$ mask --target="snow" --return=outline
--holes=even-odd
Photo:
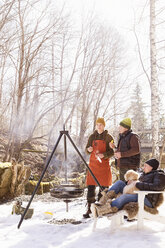
[[[124,221],[126,222],[119,228],[111,233],[110,228],[110,221],[105,217],[99,218],[95,232],[92,231],[93,223],[93,219],[82,219],[82,214],[86,211],[85,202],[85,197],[74,200],[68,204],[69,210],[70,211],[66,212],[66,204],[62,201],[54,201],[53,197],[51,202],[37,201],[32,202],[31,207],[35,208],[33,218],[23,221],[20,229],[16,228],[20,220],[20,215],[13,215],[11,214],[13,202],[0,205],[0,248],[32,248],[30,247],[37,248],[85,248],[91,247],[100,248],[108,247],[115,248],[155,248],[164,247],[165,243],[165,225],[155,222],[145,220],[144,225],[144,229],[138,231],[136,227],[137,221],[131,222]],[[69,223],[65,224],[59,224],[49,223],[53,220],[60,221],[64,219],[72,219],[83,222],[80,224],[73,224]],[[165,215],[165,203],[159,209],[160,213]],[[23,202],[23,205],[26,206],[28,202]],[[50,212],[51,214],[44,212]]]

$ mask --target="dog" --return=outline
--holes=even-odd
[[[135,194],[134,191],[136,190],[140,190],[135,186],[136,184],[137,181],[138,183],[139,175],[136,171],[132,170],[128,170],[125,174],[124,177],[127,182],[127,184],[124,188],[123,190],[123,194]]]

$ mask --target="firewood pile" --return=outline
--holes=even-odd
[[[25,166],[23,162],[20,164],[14,160],[10,163],[8,162],[4,163],[0,163],[0,199],[3,199],[4,197],[11,198],[20,195],[24,193],[25,186],[27,183],[29,179],[31,172],[30,167],[26,166]]]

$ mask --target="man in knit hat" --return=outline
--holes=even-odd
[[[132,169],[136,171],[139,167],[140,163],[140,150],[139,139],[138,135],[132,132],[131,127],[131,120],[130,118],[126,118],[122,120],[119,125],[119,138],[118,143],[116,148],[114,143],[111,143],[109,144],[111,148],[115,150],[115,151],[114,155],[116,160],[116,164],[119,170],[121,180],[125,181],[124,176],[124,175],[127,171],[128,170]]]
[[[108,188],[112,183],[112,178],[111,169],[109,163],[109,158],[113,156],[114,154],[113,150],[109,145],[109,141],[110,143],[113,139],[110,133],[109,135],[107,130],[104,130],[105,126],[105,122],[104,118],[98,118],[96,121],[96,129],[93,134],[89,136],[88,142],[86,146],[86,150],[89,155],[90,153],[90,157],[89,166],[91,170],[95,176],[102,187],[103,188]],[[96,199],[95,198],[95,191],[97,184],[92,176],[88,170],[86,179],[87,191],[87,205],[88,203],[87,212],[82,216],[85,218],[89,218],[90,216],[91,210],[90,208],[92,203],[94,203]],[[99,200],[102,195],[101,194],[99,190],[98,199]]]

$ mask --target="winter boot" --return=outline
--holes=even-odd
[[[98,203],[101,205],[107,204],[105,203],[110,199],[116,198],[117,195],[116,194],[114,190],[110,190],[112,191],[107,191],[109,192],[103,191],[101,192],[102,196],[99,201]]]
[[[83,218],[90,218],[90,214],[92,213],[91,210],[91,203],[88,203],[87,211],[84,215],[83,213]]]
[[[118,211],[118,208],[116,207],[111,207],[110,203],[106,203],[105,205],[98,205],[94,203],[91,205],[91,209],[93,217],[96,218],[103,215],[111,213],[114,213]]]

